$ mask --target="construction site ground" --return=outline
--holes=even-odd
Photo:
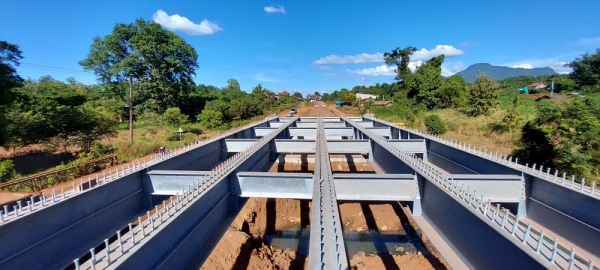
[[[305,240],[299,239],[297,248],[285,248],[270,244],[268,240],[270,235],[292,230],[304,230],[310,223],[310,200],[259,198],[250,198],[201,268],[202,270],[222,269],[308,269],[306,253],[304,249],[307,243],[299,244]],[[368,203],[364,202],[345,202],[338,204],[343,226],[344,234],[374,233],[384,235],[393,235],[405,239],[417,248],[413,250],[398,248],[394,250],[387,250],[383,247],[376,247],[378,252],[369,252],[348,250],[348,257],[351,269],[446,269],[443,259],[437,258],[436,253],[426,239],[421,239],[419,230],[409,217],[410,213],[397,202]],[[333,173],[375,173],[378,169],[359,153],[354,155],[330,155]],[[298,154],[281,154],[268,170],[272,172],[312,172],[314,168],[314,155]],[[334,106],[321,103],[298,106],[298,116],[339,116],[344,114]],[[282,112],[279,116],[285,116],[288,112]]]

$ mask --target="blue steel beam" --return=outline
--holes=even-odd
[[[460,247],[458,251],[476,268],[495,269],[504,269],[517,267],[530,269],[555,268],[570,269],[576,267],[580,269],[593,269],[598,263],[577,254],[574,247],[568,244],[545,238],[542,231],[512,215],[507,211],[501,212],[501,208],[495,208],[481,195],[460,185],[454,181],[449,181],[447,177],[443,172],[420,159],[416,158],[412,155],[398,151],[391,146],[384,147],[409,166],[421,177],[426,180],[424,184],[424,202],[438,200],[431,207],[427,207],[428,203],[424,203],[424,215],[433,214],[429,217],[435,224],[440,225],[439,229],[454,240],[453,244]],[[362,133],[378,144],[385,146],[389,145],[385,139],[371,133],[366,129],[348,119],[347,121]],[[468,220],[468,224],[457,225],[453,220],[454,216],[458,216],[463,220]],[[483,249],[496,251],[494,255],[480,254]],[[461,233],[477,234],[479,236],[466,238]],[[442,203],[439,198],[449,197],[453,200]],[[501,238],[489,233],[493,232],[500,234]],[[506,255],[510,256],[512,260],[506,260]],[[447,207],[463,206],[457,209]],[[447,211],[456,211],[455,215]],[[438,217],[450,213],[441,219]],[[467,210],[468,215],[463,210]]]
[[[200,179],[209,175],[210,175],[210,171],[193,171],[171,170],[153,170],[146,172],[150,179],[150,186],[147,190],[153,195],[181,195],[183,190],[188,188]]]
[[[71,189],[57,190],[40,198],[36,197],[31,200],[21,202],[21,206],[10,212],[3,210],[0,214],[0,233],[2,241],[0,248],[0,269],[54,269],[63,267],[72,262],[72,258],[81,254],[93,245],[127,225],[127,221],[133,218],[146,208],[150,198],[145,189],[145,170],[160,169],[165,167],[182,168],[193,165],[190,160],[192,156],[198,157],[197,153],[202,152],[207,148],[212,148],[225,138],[239,134],[252,127],[264,124],[274,118],[267,118],[262,121],[253,123],[218,135],[205,141],[197,142],[167,151],[164,155],[155,155],[152,160],[119,165],[110,169],[108,173],[102,173],[76,184]]]
[[[311,227],[309,248],[309,262],[308,267],[311,269],[330,269],[343,270],[348,269],[348,262],[343,237],[335,190],[329,156],[327,149],[326,139],[323,122],[319,120],[318,125],[317,143],[316,147],[317,153],[315,167],[313,191],[313,197],[311,207]]]
[[[157,207],[153,213],[148,210],[147,215],[138,217],[138,224],[134,228],[130,223],[128,232],[122,235],[118,232],[114,235],[117,240],[110,243],[109,238],[105,239],[105,247],[100,253],[91,248],[92,258],[81,264],[78,257],[73,261],[78,269],[179,269],[186,268],[192,265],[199,265],[208,255],[235,216],[235,209],[239,207],[230,180],[230,176],[235,175],[235,171],[241,169],[251,169],[258,162],[252,156],[269,148],[269,143],[294,122],[288,121],[276,131],[269,135],[264,137],[247,150],[236,154],[214,168],[208,176],[198,180],[195,184],[169,203],[163,202],[163,208]],[[204,245],[198,249],[197,243],[204,243],[209,245]]]
[[[565,173],[561,173],[557,170],[529,164],[521,165],[517,159],[483,150],[455,141],[446,140],[439,136],[426,134],[416,130],[398,127],[391,123],[373,118],[367,118],[374,121],[377,126],[387,126],[392,128],[394,133],[398,133],[402,137],[423,138],[427,140],[431,161],[437,155],[443,154],[444,158],[450,160],[456,164],[451,169],[472,171],[476,173],[497,173],[522,174],[525,182],[526,211],[520,210],[526,213],[527,217],[545,226],[561,237],[570,241],[600,258],[600,242],[594,239],[600,239],[600,211],[594,211],[589,209],[598,209],[600,205],[600,193],[596,188],[595,181],[585,185],[585,181],[575,182],[576,177],[567,177]]]
[[[333,176],[337,200],[370,201],[413,201],[420,196],[415,175],[405,174],[334,174]],[[240,197],[280,198],[303,199],[313,199],[313,174],[309,173],[284,173],[262,172],[238,172],[237,176],[237,180]]]

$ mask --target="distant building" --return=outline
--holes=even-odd
[[[321,101],[321,96],[317,94],[308,94],[307,96],[307,100],[312,101]]]
[[[531,89],[545,89],[549,86],[546,83],[542,82],[536,82],[529,85],[530,90]]]
[[[356,93],[356,99],[359,100],[378,99],[378,95],[366,94],[360,93]]]
[[[289,93],[287,91],[283,91],[278,93],[277,92],[277,96],[282,97],[287,96],[285,97],[289,96]]]

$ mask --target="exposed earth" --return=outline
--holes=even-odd
[[[310,200],[251,198],[247,202],[211,254],[200,269],[207,270],[218,269],[308,269],[308,261],[301,243],[295,248],[286,248],[268,244],[269,236],[281,232],[305,229],[310,223]],[[375,203],[343,202],[339,207],[344,233],[354,235],[365,233],[399,237],[408,241],[410,248],[396,247],[393,251],[379,245],[374,252],[355,252],[347,247],[350,269],[447,269],[443,261],[436,256],[426,239],[421,239],[418,231],[398,203]],[[278,172],[312,172],[314,168],[314,155],[280,155],[268,171]],[[332,155],[330,159],[335,173],[351,172],[374,173],[374,169],[362,155]],[[318,103],[311,106],[298,106],[298,116],[334,116],[343,114],[334,107]],[[300,238],[298,243],[308,240]]]

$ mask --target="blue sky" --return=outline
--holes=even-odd
[[[569,72],[561,64],[600,47],[599,0],[573,1],[354,1],[241,1],[125,0],[85,1],[3,0],[0,19],[0,39],[20,45],[24,58],[18,72],[25,78],[36,79],[45,74],[61,80],[70,77],[86,83],[96,82],[94,75],[81,69],[77,62],[86,57],[93,37],[108,35],[115,23],[129,23],[138,18],[157,21],[164,27],[175,31],[198,51],[199,68],[195,80],[199,83],[223,86],[228,78],[237,78],[243,89],[248,90],[260,83],[272,90],[311,91],[331,91],[339,88],[393,81],[393,68],[385,66],[380,54],[396,47],[414,46],[419,49],[412,65],[417,66],[420,60],[443,53],[448,55],[444,64],[444,74],[449,75],[473,63],[486,62],[498,65],[529,67],[550,66],[561,72]]]

